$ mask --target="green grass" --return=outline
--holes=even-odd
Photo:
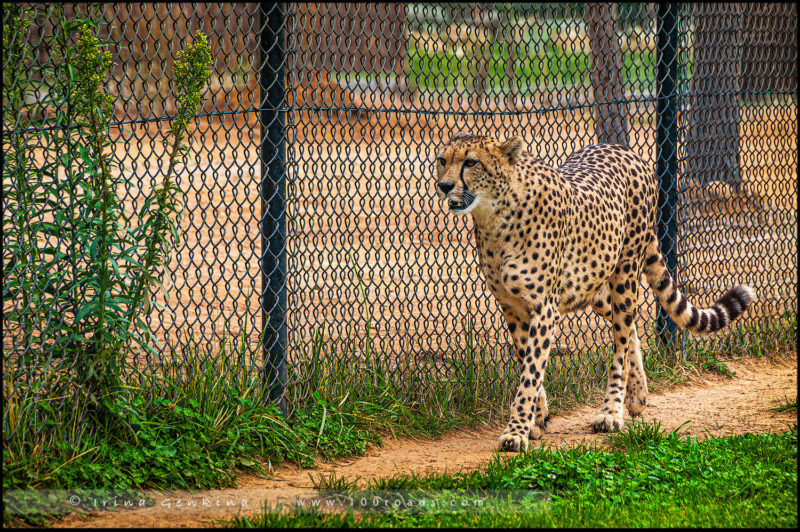
[[[524,48],[515,61],[515,75],[518,85],[518,93],[522,95],[535,93],[540,90],[591,85],[591,60],[589,54],[578,50],[568,52],[554,42],[545,42],[536,50]],[[453,51],[431,52],[412,45],[407,51],[408,79],[413,85],[424,90],[451,90],[457,87],[470,87],[474,81],[476,66],[476,58],[466,55],[458,58]],[[656,72],[655,54],[650,51],[637,51],[622,53],[622,75],[625,84],[634,86],[640,90],[654,85]],[[507,46],[497,44],[488,65],[487,89],[507,93],[510,89],[506,74],[506,65],[509,56]]]
[[[36,392],[36,381],[26,392],[21,382],[4,381],[8,415],[4,427],[4,489],[138,489],[215,488],[235,485],[239,470],[265,474],[268,468],[288,460],[308,467],[319,459],[363,454],[368,445],[378,444],[386,434],[433,438],[449,429],[504,419],[510,398],[517,385],[517,367],[497,363],[498,357],[467,327],[464,349],[455,351],[445,372],[411,357],[397,357],[390,366],[388,354],[375,351],[369,329],[364,337],[327,338],[322,330],[297,355],[304,365],[289,370],[289,398],[294,412],[288,419],[266,402],[259,375],[250,368],[259,367],[259,352],[247,340],[247,332],[215,349],[188,338],[189,348],[168,353],[164,360],[180,360],[181,364],[167,366],[158,373],[138,373],[128,380],[128,387],[108,402],[114,416],[89,432],[80,395],[41,380],[43,392]],[[689,368],[713,357],[764,356],[794,344],[795,315],[788,315],[770,328],[752,325],[731,331],[731,338],[717,343],[685,343],[685,357],[651,348],[644,356],[651,389],[681,381]],[[588,358],[589,368],[552,363],[552,384],[577,381],[578,372],[598,373],[574,391],[549,389],[551,413],[592,399],[600,392],[605,380],[607,348],[602,346]],[[319,486],[340,489],[348,486],[343,479],[318,479]],[[647,440],[647,429],[631,425],[629,438]]]
[[[634,442],[623,450],[608,451],[582,446],[554,449],[542,446],[510,458],[497,457],[482,470],[451,475],[433,474],[418,476],[401,475],[371,483],[368,489],[349,492],[344,496],[355,498],[377,494],[386,497],[390,490],[402,490],[406,499],[412,492],[418,501],[424,496],[444,499],[485,494],[484,510],[452,512],[443,510],[375,511],[328,513],[324,511],[269,507],[255,517],[239,517],[226,524],[238,527],[462,527],[466,526],[503,527],[591,527],[640,527],[793,527],[797,525],[797,428],[795,424],[786,432],[779,434],[748,434],[701,441],[663,432],[656,426],[640,427],[634,440],[629,436],[618,436],[617,443]],[[492,494],[510,494],[517,502],[504,502],[488,497]],[[538,505],[524,505],[525,494],[538,495]]]
[[[662,429],[660,422],[654,421],[652,422],[631,422],[625,425],[625,428],[620,432],[614,433],[607,435],[607,440],[611,449],[619,451],[628,451],[642,449],[650,445],[668,441],[676,441],[680,436],[680,429],[689,422],[686,422],[676,429],[668,433]]]
[[[794,397],[796,398],[790,399],[786,397],[775,407],[770,409],[770,411],[779,413],[788,411],[797,410],[797,396]]]
[[[566,50],[559,44],[549,39],[549,32],[547,38],[541,37],[537,43],[518,44],[515,65],[516,92],[523,96],[537,93],[540,91],[591,85],[591,55],[581,50]],[[483,53],[480,45],[475,45],[459,57],[453,47],[440,51],[426,50],[423,44],[412,39],[406,49],[406,77],[411,86],[423,91],[452,91],[459,87],[472,88],[477,74],[478,54]],[[632,50],[621,52],[622,66],[621,73],[624,84],[641,91],[654,86],[656,78],[656,53],[648,50]],[[506,65],[509,58],[509,46],[499,40],[493,46],[486,77],[487,91],[503,94],[510,92],[510,85],[506,73]],[[388,73],[363,72],[334,74],[334,77],[360,77],[366,79],[373,77],[386,77]]]
[[[729,378],[735,377],[736,373],[728,368],[726,363],[715,356],[710,356],[709,359],[702,363],[702,367],[703,369],[717,373]]]
[[[215,349],[189,337],[186,350],[170,345],[163,359],[181,362],[167,365],[158,372],[137,372],[127,379],[127,388],[105,400],[112,417],[101,420],[84,419],[87,405],[86,396],[69,391],[69,375],[47,376],[33,383],[14,382],[10,372],[5,381],[8,412],[5,428],[3,489],[177,489],[198,489],[234,486],[239,470],[265,475],[270,467],[288,460],[308,468],[318,459],[364,454],[368,445],[379,444],[385,434],[434,437],[448,429],[486,421],[507,408],[504,400],[517,380],[473,344],[455,360],[445,376],[412,359],[401,361],[405,373],[393,374],[385,356],[372,350],[370,337],[330,340],[320,331],[298,356],[304,365],[289,367],[289,389],[292,411],[288,420],[268,400],[258,372],[260,348],[253,348],[244,329],[240,336]]]
[[[367,446],[381,441],[381,432],[363,421],[363,410],[356,404],[331,404],[315,393],[300,405],[288,420],[267,399],[259,374],[251,370],[256,354],[245,334],[214,351],[195,341],[189,350],[171,352],[164,358],[183,362],[165,367],[160,373],[139,373],[129,378],[129,386],[105,402],[112,415],[101,420],[85,419],[88,406],[83,395],[76,393],[76,403],[63,403],[50,385],[37,394],[35,384],[28,388],[17,382],[15,395],[5,394],[9,410],[4,427],[4,489],[53,489],[112,490],[165,489],[196,489],[235,486],[239,471],[267,474],[270,466],[289,461],[309,467],[317,458],[364,454]],[[28,515],[24,523],[44,524],[42,515]],[[15,517],[4,511],[4,522],[15,522]],[[13,386],[6,380],[6,392]]]

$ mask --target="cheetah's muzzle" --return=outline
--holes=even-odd
[[[475,199],[475,196],[470,192],[465,190],[462,194],[462,198],[460,202],[452,199],[449,199],[448,205],[451,211],[455,213],[461,213],[467,210],[471,206]]]

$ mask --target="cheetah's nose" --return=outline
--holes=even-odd
[[[449,193],[454,187],[454,184],[450,182],[438,182],[437,185],[440,190],[445,194]]]

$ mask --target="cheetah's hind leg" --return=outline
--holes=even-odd
[[[642,415],[647,403],[648,389],[646,376],[643,366],[643,361],[637,331],[635,325],[631,332],[630,339],[633,349],[633,353],[629,360],[629,368],[625,399],[626,408],[632,417]],[[596,294],[592,301],[592,308],[596,313],[610,323],[612,314],[611,299],[608,284]]]
[[[629,374],[626,388],[625,405],[629,413],[633,417],[638,416],[642,414],[647,404],[648,388],[646,375],[644,370],[642,357],[638,335],[635,326],[631,333],[630,340],[633,347],[633,351],[632,356],[629,360]]]
[[[546,432],[546,426],[551,417],[549,412],[546,392],[543,383],[542,383],[539,388],[538,394],[536,399],[536,403],[535,426],[539,428],[542,433]]]

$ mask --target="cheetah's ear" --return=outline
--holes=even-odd
[[[522,138],[517,136],[505,141],[500,147],[500,150],[507,158],[510,164],[515,164],[524,148],[524,142]]]

